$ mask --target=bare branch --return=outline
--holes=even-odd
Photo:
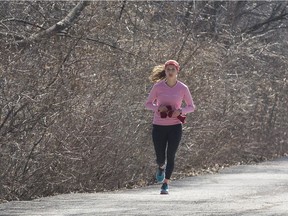
[[[126,4],[126,0],[124,0],[121,8],[120,14],[118,20],[120,20],[122,16],[123,12],[124,9]]]
[[[22,175],[23,178],[24,176],[27,172],[29,168],[28,165],[28,164],[31,159],[35,149],[37,146],[42,140],[44,138],[45,132],[44,132],[38,141],[34,143],[32,148],[29,154],[25,164],[24,167]]]
[[[0,126],[0,131],[1,129],[4,125],[12,113],[13,113],[15,106],[13,106],[8,112],[6,116]]]
[[[274,22],[276,22],[282,20],[287,19],[288,12],[286,10],[286,5],[281,9],[282,4],[276,6],[273,10],[269,18],[266,20],[262,22],[256,24],[252,26],[243,32],[250,34],[256,31],[265,26],[268,28],[268,25]],[[280,14],[278,16],[277,13],[281,10]]]
[[[38,33],[31,35],[29,38],[22,40],[14,42],[19,45],[27,44],[33,42],[40,40],[45,37],[48,37],[53,35],[64,30],[65,29],[71,26],[75,20],[79,17],[84,8],[89,5],[89,2],[87,1],[80,1],[70,12],[66,17],[52,26],[45,30]]]
[[[1,22],[19,22],[29,25],[39,28],[43,30],[44,30],[46,29],[41,26],[37,24],[32,23],[26,20],[13,18],[9,18],[11,19],[2,20]]]
[[[15,38],[17,40],[23,40],[24,38],[24,36],[22,36],[15,34],[7,32],[0,32],[0,36],[1,35],[5,37],[9,36],[10,37]]]

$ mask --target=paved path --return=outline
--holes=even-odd
[[[159,195],[159,189],[160,185],[155,185],[143,188],[106,193],[84,194],[76,194],[62,195],[38,199],[33,201],[9,202],[0,205],[0,216],[7,216],[21,215],[30,216],[52,215],[63,216],[100,216],[107,215],[111,216],[118,215],[143,215],[172,216],[193,215],[197,216],[220,215],[249,215],[253,216],[266,215],[288,216],[288,158],[282,158],[275,161],[262,163],[257,165],[239,166],[224,169],[218,174],[186,178],[182,180],[175,181],[171,183],[169,195]]]

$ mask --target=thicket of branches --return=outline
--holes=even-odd
[[[288,9],[286,2],[235,2],[221,1],[145,2],[123,1],[75,2],[5,1],[0,3],[0,149],[0,200],[25,200],[59,193],[100,191],[151,184],[154,180],[155,157],[151,137],[152,113],[144,109],[144,103],[152,85],[147,78],[155,65],[162,64],[168,59],[177,59],[181,66],[180,79],[189,86],[197,108],[196,112],[188,115],[180,148],[177,157],[174,177],[196,174],[202,170],[234,164],[265,160],[287,153],[288,127],[287,69],[288,65],[287,22]]]

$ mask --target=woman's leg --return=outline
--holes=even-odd
[[[152,137],[156,155],[156,161],[159,167],[162,167],[164,164],[165,166],[165,159],[168,135],[167,130],[167,126],[153,125],[152,133]]]
[[[171,126],[168,134],[168,138],[167,157],[167,161],[165,177],[165,182],[169,183],[168,182],[172,174],[174,167],[175,154],[176,154],[179,144],[181,140],[182,134],[182,124],[180,124]]]

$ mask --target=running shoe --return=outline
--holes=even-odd
[[[164,181],[165,177],[165,170],[160,168],[158,168],[156,174],[157,183],[158,181],[159,183]]]
[[[168,184],[167,183],[163,183],[163,186],[162,184],[160,194],[168,194]]]

